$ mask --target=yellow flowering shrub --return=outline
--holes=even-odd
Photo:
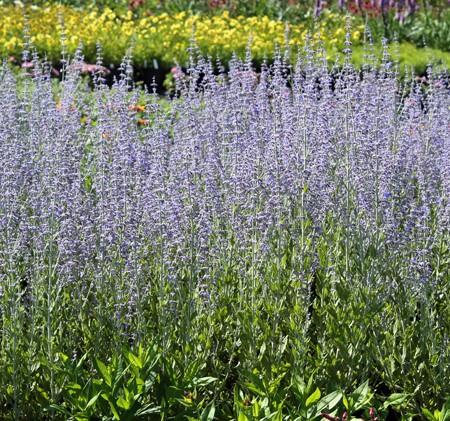
[[[305,20],[303,24],[293,24],[271,19],[266,16],[256,17],[230,16],[227,11],[215,16],[208,16],[182,12],[171,15],[165,13],[134,18],[132,13],[119,14],[109,8],[82,10],[65,6],[52,4],[47,6],[35,7],[0,6],[0,58],[12,56],[20,57],[24,48],[25,34],[28,33],[30,42],[39,53],[55,63],[60,61],[63,45],[68,54],[73,54],[81,44],[87,62],[96,62],[96,44],[101,44],[104,64],[119,64],[128,50],[131,49],[134,64],[138,67],[152,66],[155,59],[161,67],[168,67],[176,63],[183,65],[187,62],[188,50],[193,37],[202,54],[227,61],[234,52],[242,58],[250,42],[253,58],[260,62],[265,58],[271,59],[277,45],[282,49],[289,43],[294,56],[298,47],[304,45],[308,35],[313,43],[321,39],[326,49],[328,58],[333,61],[342,53],[346,30],[346,17],[325,9],[318,21]],[[436,50],[422,49],[406,44],[400,44],[398,59],[401,65],[414,66],[417,71],[423,71],[427,63],[434,62],[450,66],[450,54]],[[362,46],[364,27],[352,16],[350,23],[354,65],[360,65],[363,61],[364,50]],[[378,46],[377,53],[382,56]]]
[[[144,66],[155,59],[163,65],[170,65],[176,62],[185,63],[188,55],[187,51],[194,37],[201,53],[227,61],[234,52],[242,57],[250,41],[255,60],[259,61],[272,56],[276,45],[283,47],[287,42],[293,47],[303,45],[308,33],[308,28],[301,24],[290,24],[265,17],[231,17],[226,10],[219,16],[203,16],[182,12],[172,15],[166,13],[133,19],[132,13],[118,15],[112,9],[96,10],[81,10],[59,5],[27,8],[25,14],[23,8],[11,6],[0,7],[0,13],[2,20],[0,27],[0,56],[20,56],[24,46],[24,34],[27,27],[31,43],[37,50],[56,63],[60,59],[63,42],[67,52],[72,54],[81,43],[87,61],[95,61],[96,43],[101,44],[105,63],[120,63],[128,48],[132,49],[133,61],[139,66]],[[331,13],[324,13],[324,17],[318,22],[311,37],[313,41],[322,38],[328,48],[341,48],[345,35],[345,21]],[[358,42],[361,36],[362,27],[354,27],[351,41]]]

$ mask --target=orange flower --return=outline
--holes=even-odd
[[[140,112],[144,112],[145,110],[145,106],[136,104],[137,105],[133,105],[129,107],[130,112],[131,111]]]
[[[149,125],[149,120],[147,119],[138,119],[137,122],[137,124],[141,126],[145,126]]]

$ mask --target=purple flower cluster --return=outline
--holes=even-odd
[[[405,276],[418,286],[432,281],[431,265],[433,246],[449,235],[450,213],[450,96],[447,79],[430,72],[425,80],[402,84],[388,65],[379,69],[369,66],[360,72],[347,65],[340,71],[330,71],[321,54],[305,53],[293,67],[278,55],[272,65],[263,65],[258,74],[249,61],[230,60],[228,72],[215,73],[212,63],[201,58],[191,65],[186,74],[177,78],[177,96],[168,100],[130,88],[129,71],[109,89],[98,75],[94,91],[87,89],[79,74],[80,65],[69,65],[60,89],[60,97],[55,99],[48,68],[36,61],[33,75],[17,81],[5,64],[0,73],[0,279],[14,276],[26,281],[32,301],[37,290],[33,282],[43,279],[59,292],[74,283],[80,298],[98,291],[109,291],[118,319],[137,313],[148,292],[148,277],[160,277],[161,287],[186,283],[207,302],[222,267],[231,265],[244,275],[250,275],[272,253],[276,253],[288,239],[300,252],[321,234],[325,221],[330,218],[350,236],[379,237],[389,252],[405,262]],[[136,105],[144,100],[146,125],[137,125]]]

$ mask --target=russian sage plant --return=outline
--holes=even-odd
[[[168,362],[173,356],[186,371],[197,360],[199,372],[218,377],[215,399],[226,401],[235,384],[245,384],[246,373],[258,371],[269,377],[283,372],[279,381],[312,376],[321,387],[349,389],[367,379],[377,393],[406,392],[417,404],[441,404],[450,391],[449,229],[450,225],[450,97],[448,76],[429,70],[426,79],[400,78],[388,59],[376,66],[372,58],[360,72],[348,64],[330,69],[323,51],[314,52],[308,46],[293,66],[279,53],[271,65],[264,64],[259,73],[252,67],[250,54],[244,62],[234,57],[228,64],[229,72],[194,54],[186,71],[178,69],[174,96],[164,99],[133,87],[130,59],[125,62],[122,75],[110,88],[104,84],[100,65],[91,90],[80,75],[81,54],[64,64],[64,77],[57,96],[53,90],[49,67],[33,56],[31,68],[18,77],[4,64],[0,71],[0,362],[0,411],[13,412],[16,419],[34,414],[43,400],[51,405],[64,402],[64,389],[69,377],[60,373],[67,356],[77,362],[86,354],[105,360],[121,352],[122,347],[156,346]],[[161,378],[169,378],[175,367],[168,364],[161,367]],[[296,414],[295,395],[285,399],[290,414]],[[96,365],[83,362],[93,374]]]

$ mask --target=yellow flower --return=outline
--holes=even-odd
[[[18,45],[19,45],[19,41],[18,38],[17,38],[13,36],[13,37],[10,38],[4,45],[6,49],[7,50],[11,50]]]
[[[34,44],[40,53],[47,52],[52,60],[59,60],[61,45],[61,32],[66,33],[66,46],[70,52],[81,40],[87,52],[87,60],[92,60],[96,57],[89,57],[95,50],[96,43],[100,40],[106,61],[120,60],[133,38],[136,42],[134,59],[138,64],[156,58],[170,64],[170,60],[177,59],[183,61],[187,56],[186,50],[193,34],[203,53],[217,56],[223,59],[235,51],[242,56],[251,37],[253,56],[259,59],[273,53],[275,43],[282,46],[286,43],[285,34],[287,29],[289,36],[288,41],[289,45],[296,46],[303,44],[307,34],[306,28],[302,25],[289,25],[265,16],[246,17],[242,16],[233,17],[226,11],[219,15],[210,17],[182,12],[171,15],[166,13],[134,19],[130,10],[124,17],[117,16],[111,9],[106,8],[101,12],[95,9],[80,10],[66,6],[57,6],[49,4],[46,8],[28,9],[30,33]],[[23,30],[23,9],[12,6],[0,7],[0,13],[2,20],[0,27],[0,51],[12,51],[20,47]],[[316,28],[321,30],[309,35],[312,40],[324,39],[328,45],[336,45],[345,33],[345,22],[336,20],[339,16],[326,12]],[[353,26],[352,41],[360,41],[363,28],[359,26]],[[332,34],[328,39],[324,34]]]

